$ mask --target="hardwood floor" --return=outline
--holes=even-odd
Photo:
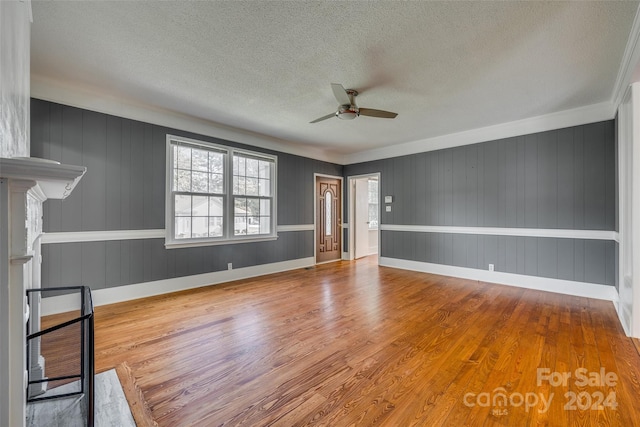
[[[126,362],[158,426],[347,426],[578,425],[640,426],[640,358],[631,339],[624,336],[612,304],[601,301],[380,267],[365,259],[355,262],[341,262],[178,293],[96,308],[96,367],[99,372]],[[609,374],[608,383],[583,384],[580,367],[587,373]],[[538,378],[538,369],[547,369],[552,378]],[[572,376],[563,383],[554,381],[566,372]]]

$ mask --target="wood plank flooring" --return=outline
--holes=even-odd
[[[612,304],[602,301],[380,267],[366,259],[355,262],[340,262],[221,285],[96,308],[96,367],[98,372],[126,363],[156,422],[161,426],[447,426],[482,425],[511,426],[542,425],[556,426],[585,425],[640,426],[640,358],[632,340],[624,336]],[[603,373],[616,376],[607,384],[582,382],[581,373]],[[537,369],[546,369],[552,380],[540,378]],[[572,376],[564,381],[553,381],[566,373]]]

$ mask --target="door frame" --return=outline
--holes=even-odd
[[[313,244],[314,252],[313,250],[314,264],[321,264],[329,262],[334,262],[333,260],[320,263],[317,262],[317,238],[318,240],[317,219],[318,196],[317,193],[317,179],[320,177],[335,179],[340,180],[341,196],[340,201],[341,205],[340,246],[340,252],[341,256],[335,261],[345,259],[344,254],[344,231],[345,226],[344,221],[344,180],[342,176],[337,176],[319,173],[313,173],[313,192],[314,196],[313,201],[313,214],[314,216],[313,220],[314,238]]]
[[[354,188],[355,184],[355,180],[365,178],[377,177],[379,190],[378,211],[379,222],[377,231],[378,237],[378,252],[377,250],[378,265],[380,261],[382,247],[381,234],[381,224],[382,213],[381,209],[382,205],[381,201],[382,199],[381,173],[379,172],[366,173],[368,174],[352,175],[347,177],[348,185],[347,191],[348,195],[347,204],[348,202],[348,224],[343,222],[343,226],[348,229],[348,250],[343,258],[346,260],[355,260],[355,193]]]

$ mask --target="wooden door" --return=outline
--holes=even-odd
[[[330,261],[341,259],[341,253],[342,215],[341,180],[335,178],[321,177],[316,177],[316,262],[320,263]]]

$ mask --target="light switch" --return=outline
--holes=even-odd
[[[391,212],[391,206],[389,205],[388,204],[385,208],[386,212]]]
[[[384,199],[384,203],[392,203],[393,201],[393,197],[391,196],[385,196]]]

